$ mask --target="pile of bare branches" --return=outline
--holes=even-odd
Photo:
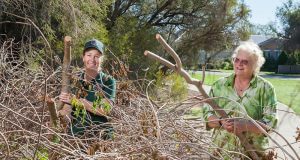
[[[1,158],[6,157],[15,157],[13,158],[27,157],[32,154],[35,150],[38,138],[40,134],[43,142],[48,135],[49,134],[47,125],[48,117],[45,109],[45,105],[43,97],[46,93],[56,92],[57,87],[50,84],[55,84],[54,79],[60,80],[47,64],[45,60],[39,56],[37,52],[32,52],[31,55],[25,55],[15,54],[15,52],[21,49],[14,46],[21,46],[14,43],[12,38],[8,40],[1,42],[0,55],[1,55],[0,64],[0,109],[1,111],[0,116],[1,124],[0,131],[1,135],[0,156]],[[33,60],[30,65],[26,59],[33,57],[40,60],[40,65],[36,66],[32,66]]]
[[[103,140],[100,136],[84,137],[79,138],[69,134],[62,128],[55,128],[51,127],[48,113],[45,101],[45,96],[57,97],[59,95],[61,86],[61,66],[55,69],[50,67],[44,59],[34,52],[30,55],[22,55],[12,60],[12,56],[16,46],[12,40],[1,41],[0,86],[0,119],[1,123],[0,132],[0,158],[12,159],[29,158],[27,159],[39,158],[46,156],[58,159],[73,159],[88,158],[95,159],[99,158],[116,159],[182,159],[201,158],[208,157],[209,153],[209,136],[203,129],[203,123],[196,121],[188,121],[183,118],[184,112],[199,102],[188,100],[179,103],[165,104],[161,102],[154,102],[149,96],[147,91],[139,91],[135,84],[140,83],[131,81],[125,78],[126,74],[124,64],[116,59],[114,74],[118,80],[118,90],[116,102],[110,115],[111,123],[114,129],[114,138],[109,140]],[[40,60],[36,67],[27,61],[27,57],[34,57]]]
[[[197,94],[180,102],[160,101],[154,101],[150,92],[154,92],[149,88],[155,88],[152,83],[144,79],[135,81],[127,79],[127,68],[125,64],[116,57],[112,60],[113,68],[112,74],[118,80],[118,84],[116,102],[109,116],[110,122],[114,130],[114,138],[106,140],[101,138],[102,130],[97,130],[96,134],[87,136],[77,137],[67,132],[64,126],[54,128],[50,123],[50,116],[46,106],[46,96],[57,97],[61,89],[61,67],[55,68],[48,64],[45,57],[38,54],[40,52],[30,52],[30,55],[18,55],[16,58],[14,52],[21,49],[14,46],[24,46],[15,44],[12,40],[8,39],[0,43],[0,122],[0,159],[40,159],[44,157],[49,157],[49,159],[167,159],[207,159],[214,157],[217,159],[222,159],[222,154],[214,152],[217,148],[211,141],[209,133],[205,131],[203,121],[198,119],[194,120],[190,120],[184,119],[184,115],[192,107],[199,105],[204,98]],[[232,157],[241,154],[218,149],[219,152],[225,152]],[[144,85],[147,84],[147,87],[139,87]],[[61,60],[56,59],[57,63]],[[160,91],[155,93],[162,94]],[[272,159],[274,155],[269,158]]]

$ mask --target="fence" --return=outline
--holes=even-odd
[[[300,73],[300,65],[279,65],[278,68],[278,73]]]

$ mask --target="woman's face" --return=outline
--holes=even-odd
[[[99,67],[101,63],[100,61],[101,59],[99,58],[103,55],[97,50],[92,48],[87,50],[86,50],[83,57],[84,68],[87,70],[94,70],[98,71]]]
[[[244,76],[248,77],[253,75],[254,71],[254,61],[250,54],[245,51],[241,50],[237,53],[236,59],[235,57],[233,60],[234,70],[236,75],[239,76]]]

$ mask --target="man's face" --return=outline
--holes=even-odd
[[[101,59],[99,58],[103,55],[96,49],[90,48],[92,49],[87,49],[84,54],[83,58],[84,68],[87,70],[94,70],[98,71],[99,67],[101,63],[100,61]]]

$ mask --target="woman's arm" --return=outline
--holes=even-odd
[[[246,132],[256,133],[258,134],[263,133],[263,131],[257,127],[254,123],[248,120],[244,119],[233,119],[223,120],[214,115],[208,117],[208,121],[207,123],[210,128],[219,128],[221,127],[229,132],[237,134],[239,133]],[[265,130],[268,128],[259,122],[256,122]]]
[[[229,132],[237,134],[240,133],[245,132],[249,132],[259,134],[263,133],[263,131],[255,124],[252,121],[244,119],[230,119],[232,120],[227,120],[223,123],[222,121],[223,127],[223,128]],[[259,122],[257,122],[259,126],[260,126],[266,131],[267,131],[267,127]]]

